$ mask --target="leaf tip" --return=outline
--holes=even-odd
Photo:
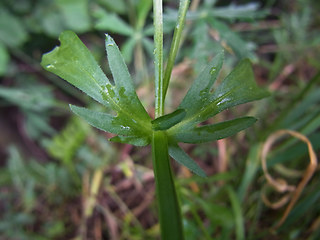
[[[105,41],[106,47],[110,46],[114,46],[115,43],[113,39],[109,34],[105,34],[106,40]]]

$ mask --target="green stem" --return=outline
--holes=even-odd
[[[162,0],[153,0],[154,22],[155,31],[154,36],[155,50],[154,48],[155,61],[154,59],[155,67],[155,116],[156,118],[162,116],[164,113],[164,102],[163,98],[164,94],[163,95],[164,90],[163,73],[163,28],[162,5]]]
[[[184,240],[183,231],[181,219],[180,208],[177,196],[170,164],[170,159],[168,153],[168,142],[167,137],[164,131],[154,131],[152,139],[152,155],[154,170],[156,185],[157,200],[158,200],[159,217],[162,239],[165,240]]]
[[[165,70],[164,79],[164,91],[163,102],[165,99],[166,93],[168,88],[171,75],[175,60],[175,59],[180,45],[182,33],[183,32],[186,15],[190,1],[191,0],[180,0],[178,19],[174,33],[174,34],[170,50],[168,62]]]

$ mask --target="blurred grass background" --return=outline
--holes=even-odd
[[[121,48],[130,70],[134,76],[138,94],[149,113],[153,113],[153,49],[152,0],[38,0],[1,0],[0,5],[0,240],[90,239],[159,239],[159,227],[154,199],[155,195],[153,175],[149,148],[139,148],[107,142],[109,134],[93,129],[79,118],[72,116],[67,103],[97,107],[92,101],[61,79],[41,69],[40,64],[42,54],[52,50],[58,43],[58,36],[64,30],[74,30],[93,53],[104,71],[108,74],[104,46],[104,32],[111,34]],[[184,148],[206,171],[209,177],[205,179],[194,176],[187,170],[174,164],[177,185],[181,202],[186,239],[238,239],[301,239],[320,240],[319,167],[307,185],[283,225],[275,231],[270,230],[281,218],[287,205],[275,210],[264,205],[261,197],[264,192],[273,201],[280,199],[283,195],[265,187],[266,183],[261,166],[261,149],[267,138],[278,129],[291,129],[306,135],[311,142],[318,157],[320,145],[320,19],[319,14],[320,2],[315,0],[276,1],[272,0],[236,1],[192,0],[188,15],[184,39],[173,74],[167,101],[168,111],[178,105],[193,80],[204,64],[223,48],[226,54],[225,62],[220,79],[227,75],[239,60],[247,57],[252,61],[257,82],[262,87],[269,89],[271,96],[266,99],[225,111],[211,121],[216,122],[245,114],[257,117],[259,121],[255,126],[235,136],[212,143],[195,146],[185,144]],[[309,162],[308,150],[305,144],[290,137],[274,145],[268,156],[268,165],[271,176],[284,178],[289,184],[298,185]],[[165,49],[168,53],[178,7],[178,1],[168,0],[164,2]]]

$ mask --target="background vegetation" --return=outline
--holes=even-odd
[[[42,54],[49,51],[58,44],[58,37],[61,32],[68,29],[76,32],[93,53],[105,72],[110,74],[105,58],[104,33],[110,33],[120,47],[134,77],[138,95],[149,112],[153,112],[153,49],[152,0],[53,0],[22,0],[16,1],[2,0],[0,4],[0,222],[0,239],[16,240],[33,239],[159,239],[159,228],[154,197],[155,193],[150,149],[117,144],[106,141],[111,135],[92,128],[78,117],[72,115],[67,103],[98,108],[93,102],[63,80],[41,69],[40,64]],[[319,168],[303,190],[300,198],[281,227],[271,231],[281,218],[288,204],[274,210],[264,204],[261,196],[266,196],[273,201],[279,200],[283,195],[268,187],[261,166],[261,150],[268,137],[279,129],[291,129],[306,135],[311,142],[318,157],[320,145],[320,36],[319,1],[304,0],[286,1],[236,1],[192,0],[188,15],[183,43],[173,75],[167,98],[168,109],[176,107],[202,66],[220,50],[225,49],[225,62],[219,79],[223,79],[241,58],[248,58],[253,62],[256,79],[260,86],[269,89],[271,97],[225,111],[217,116],[217,122],[242,115],[256,116],[260,120],[251,128],[235,136],[212,143],[195,146],[185,144],[184,148],[206,172],[209,177],[205,179],[193,175],[187,170],[173,163],[177,177],[176,182],[182,207],[183,221],[186,239],[320,239]],[[270,175],[285,179],[290,185],[298,185],[309,162],[308,149],[304,143],[289,137],[275,145],[268,154]],[[168,52],[177,13],[178,1],[168,0],[165,4],[165,52]]]

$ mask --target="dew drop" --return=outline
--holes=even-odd
[[[120,128],[124,130],[130,130],[130,127],[129,126],[125,126],[121,125]]]
[[[202,96],[206,95],[207,91],[207,89],[204,89],[200,91],[200,96]]]
[[[216,68],[214,67],[213,66],[210,70],[210,74],[212,75],[216,72]]]
[[[45,67],[48,69],[52,69],[56,67],[55,66],[51,64],[49,64]]]

